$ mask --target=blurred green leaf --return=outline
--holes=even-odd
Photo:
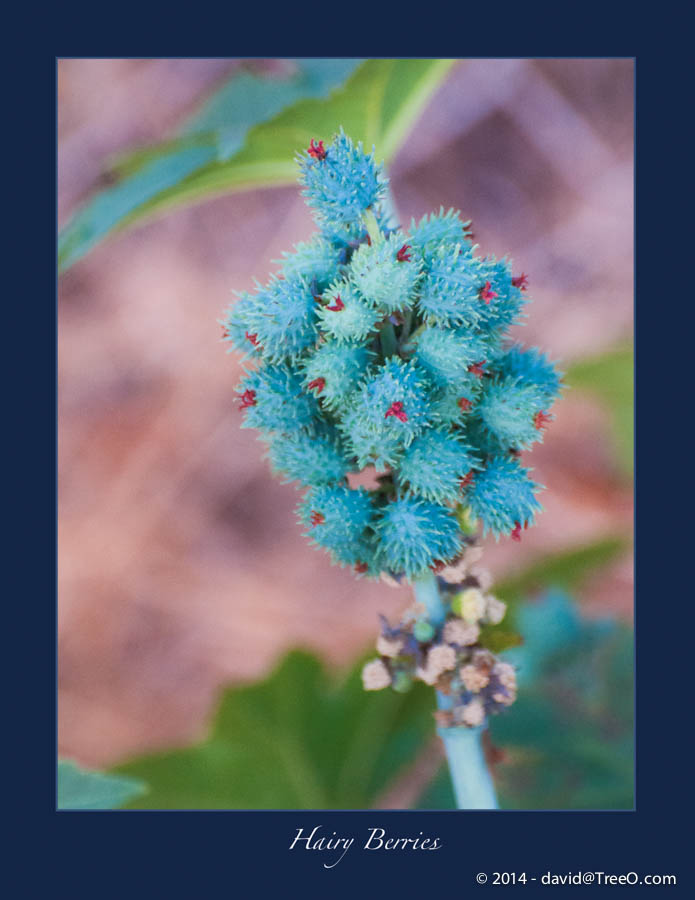
[[[571,590],[580,585],[586,578],[615,560],[629,545],[626,539],[618,537],[612,537],[546,556],[536,561],[516,575],[497,583],[494,587],[494,593],[509,603],[518,602],[537,590],[546,588],[550,585]]]
[[[352,60],[302,60],[303,81],[280,92],[276,83],[265,88],[246,75],[240,84],[231,83],[214,97],[190,124],[190,131],[178,141],[168,141],[157,150],[147,148],[122,159],[115,169],[123,180],[99,193],[77,213],[60,234],[58,244],[59,270],[65,270],[108,234],[180,205],[195,203],[215,195],[257,187],[294,183],[296,176],[295,153],[306,146],[312,137],[329,138],[342,125],[353,139],[376,145],[378,157],[391,159],[426,102],[453,64],[453,60],[425,59],[366,60],[342,88],[327,95],[327,88],[342,82]]]
[[[523,637],[514,629],[508,627],[508,622],[503,625],[489,626],[482,626],[480,641],[483,646],[495,653],[499,653],[510,648],[520,645],[523,641]]]
[[[618,627],[615,620],[606,618],[587,620],[581,618],[577,605],[561,590],[553,589],[546,593],[540,601],[524,603],[517,611],[517,621],[524,635],[524,644],[507,653],[507,659],[517,667],[519,685],[531,684],[555,666],[572,665],[565,657],[568,650],[578,655],[582,650],[591,651],[607,636],[614,633]]]
[[[141,781],[98,772],[81,769],[73,761],[62,760],[58,761],[58,810],[99,810],[114,809],[122,806],[128,801],[146,791],[146,787]]]
[[[495,595],[504,600],[508,605],[508,612],[501,624],[493,626],[485,626],[481,632],[481,642],[497,653],[519,643],[517,636],[520,629],[516,614],[520,602],[537,592],[552,586],[572,591],[577,589],[588,578],[618,558],[630,546],[626,539],[615,537],[602,540],[541,558],[514,576],[495,584],[492,589]]]
[[[130,216],[133,220],[143,214],[145,205],[168,189],[172,189],[190,175],[213,161],[226,161],[241,148],[250,128],[275,116],[283,109],[306,97],[325,98],[353,72],[360,61],[356,59],[287,60],[292,65],[286,77],[257,75],[247,71],[238,72],[206,101],[195,115],[184,124],[179,137],[118,156],[106,175],[119,181],[96,194],[74,217],[59,235],[58,251],[59,267],[63,271]]]
[[[518,701],[504,713],[490,719],[490,734],[495,745],[503,750],[505,760],[494,769],[502,809],[630,809],[633,805],[633,637],[630,628],[609,620],[595,621],[580,618],[576,607],[562,592],[552,591],[540,603],[524,605],[517,615],[526,640],[524,646],[509,652],[506,656],[518,666],[520,686]],[[449,809],[455,807],[447,770],[442,768],[419,802],[419,809]]]
[[[129,216],[137,216],[149,201],[180,182],[215,157],[215,147],[204,145],[183,145],[160,157],[147,160],[123,181],[99,193],[81,210],[76,214],[60,233],[58,241],[58,257],[59,271],[64,271],[83,256]]]
[[[569,368],[565,380],[570,387],[594,393],[607,406],[612,418],[613,439],[619,464],[625,475],[633,477],[634,431],[633,410],[634,374],[634,360],[632,346],[618,347],[607,353],[577,362]]]
[[[360,679],[361,665],[355,666],[343,680],[330,679],[316,658],[300,651],[289,654],[264,682],[229,689],[224,695],[208,739],[196,746],[145,757],[119,767],[117,773],[146,780],[149,794],[132,802],[131,808],[168,809],[332,809],[369,807],[390,782],[414,759],[433,730],[432,691],[420,683],[407,695],[390,691],[364,692]]]
[[[363,59],[300,59],[286,61],[289,70],[283,75],[256,74],[245,70],[238,71],[205,101],[197,112],[182,125],[179,137],[120,154],[112,161],[109,170],[112,175],[123,176],[133,174],[145,164],[197,144],[215,148],[217,159],[226,160],[242,147],[247,131],[255,125],[268,120],[288,106],[308,97],[326,98],[334,88],[346,81]]]
[[[249,129],[260,122],[267,121],[292,104],[307,98],[325,98],[348,78],[363,60],[357,59],[299,59],[286,61],[294,67],[294,73],[288,78],[270,78],[243,71],[239,73],[208,99],[196,115],[189,119],[182,130],[184,135],[191,135],[212,132],[216,135],[219,160],[224,161],[240,150]]]

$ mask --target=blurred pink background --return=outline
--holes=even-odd
[[[203,203],[104,242],[59,279],[59,751],[87,765],[106,766],[143,750],[189,742],[202,733],[220,687],[233,680],[258,678],[290,646],[312,647],[330,662],[346,664],[375,640],[378,612],[395,616],[410,600],[406,590],[354,579],[302,539],[294,514],[299,492],[271,477],[252,430],[242,430],[233,391],[241,373],[236,357],[224,353],[217,321],[233,297],[232,290],[251,289],[253,275],[263,281],[282,251],[307,238],[314,226],[296,187],[241,193]],[[388,171],[403,223],[441,206],[460,208],[472,221],[482,252],[512,255],[516,271],[530,274],[531,313],[520,339],[545,349],[563,366],[631,339],[633,322],[633,63],[629,60],[503,60],[459,62],[434,97]],[[71,60],[59,61],[59,217],[61,226],[96,186],[110,154],[165,137],[241,62],[237,60]],[[526,459],[547,490],[542,496],[546,511],[521,543],[488,541],[485,563],[499,579],[525,567],[538,556],[618,533],[631,535],[632,487],[618,472],[608,437],[608,413],[591,396],[570,389],[553,409],[557,417],[546,438]],[[590,613],[632,614],[632,560],[628,554],[582,590],[580,600]]]

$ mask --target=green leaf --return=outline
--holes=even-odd
[[[498,783],[506,808],[537,808],[542,796],[542,808],[632,808],[633,802],[633,637],[630,629],[611,620],[584,620],[562,592],[550,592],[542,603],[525,605],[519,614],[521,628],[526,637],[525,645],[509,653],[509,659],[518,666],[520,686],[519,698],[505,716],[495,717],[490,726],[493,741],[504,748],[509,761],[499,767]]]
[[[290,74],[283,77],[254,74],[248,71],[237,72],[205,101],[197,112],[183,124],[178,138],[161,142],[119,155],[111,164],[110,173],[122,176],[132,174],[148,162],[201,142],[216,148],[216,155],[219,160],[226,160],[241,148],[249,129],[261,122],[267,121],[291,104],[308,97],[326,98],[335,87],[343,83],[363,60],[355,59],[302,59],[285,61],[290,67]]]
[[[300,59],[286,61],[294,66],[295,71],[291,77],[283,79],[262,77],[249,72],[240,72],[217,91],[185,125],[182,131],[184,135],[214,132],[217,138],[218,156],[221,161],[228,159],[241,148],[248,130],[259,122],[267,121],[292,104],[309,97],[326,98],[334,88],[343,83],[363,60],[355,59]]]
[[[493,588],[495,595],[510,603],[515,603],[538,590],[551,586],[560,587],[572,590],[578,587],[586,578],[613,562],[630,545],[626,539],[619,537],[611,537],[543,557],[524,569],[518,574],[496,584]]]
[[[563,588],[569,591],[576,590],[589,577],[604,568],[619,557],[630,546],[626,539],[615,537],[602,540],[543,557],[512,577],[493,585],[492,592],[508,604],[508,611],[502,623],[492,626],[484,626],[481,632],[481,642],[496,653],[520,643],[516,637],[520,629],[516,614],[521,601],[539,591],[551,587]]]
[[[122,806],[131,799],[144,793],[147,789],[141,781],[98,772],[81,769],[73,761],[62,760],[58,761],[58,810],[99,810],[114,809]]]
[[[525,605],[519,613],[521,627],[526,639],[524,646],[508,653],[508,658],[518,666],[520,686],[518,700],[507,711],[491,719],[490,732],[494,745],[503,751],[504,761],[496,766],[495,779],[502,809],[630,809],[633,805],[633,637],[630,629],[614,622],[581,619],[575,606],[560,592],[551,592],[541,603]],[[448,772],[443,767],[419,801],[419,809],[453,809],[454,803]]]
[[[530,683],[555,666],[562,667],[567,649],[577,652],[583,649],[590,651],[606,634],[613,633],[617,627],[613,619],[592,620],[587,624],[580,616],[577,606],[571,602],[563,591],[551,588],[544,596],[541,602],[525,602],[517,611],[517,622],[524,635],[524,644],[507,653],[507,658],[517,667],[520,686]]]
[[[230,85],[227,94],[219,95],[204,108],[191,126],[193,134],[163,145],[159,154],[146,149],[121,161],[117,171],[126,179],[96,195],[62,230],[58,244],[59,270],[64,271],[107,235],[179,206],[196,203],[213,196],[257,187],[294,183],[297,174],[294,156],[314,137],[328,138],[342,126],[354,140],[364,140],[368,146],[375,144],[379,158],[391,159],[429,98],[453,64],[453,60],[403,59],[366,60],[342,88],[325,97],[325,82],[314,72],[314,96],[286,105],[291,92],[286,92],[284,107],[277,96],[263,106],[249,97],[241,104],[239,93]],[[302,66],[330,63],[330,79],[344,74],[335,60],[304,60]],[[241,125],[231,116],[242,106]],[[249,87],[248,78],[238,87],[241,92]],[[254,112],[260,108],[264,111],[254,122]],[[304,96],[312,92],[305,83]]]
[[[499,653],[505,650],[519,645],[523,643],[523,637],[515,629],[499,626],[483,626],[481,629],[480,644],[495,653]]]
[[[453,810],[457,808],[450,775],[447,765],[442,765],[432,780],[423,791],[414,807],[415,809],[434,810]]]
[[[145,779],[150,792],[132,803],[130,807],[156,809],[337,809],[369,807],[390,782],[413,761],[433,731],[433,691],[420,683],[407,695],[391,691],[365,692],[362,687],[359,664],[343,679],[330,678],[315,657],[303,652],[291,652],[265,681],[229,689],[224,695],[208,738],[197,746],[160,753],[131,762],[116,769],[119,774]]]
[[[325,97],[351,73],[360,61],[355,59],[333,60],[294,60],[292,75],[284,79],[241,72],[220,88],[184,126],[181,137],[136,150],[117,159],[107,175],[122,180],[97,194],[73,218],[59,235],[58,258],[60,271],[68,267],[129,217],[138,218],[147,203],[178,184],[208,163],[227,159],[240,149],[250,128],[273,117],[284,108],[307,96]]]
[[[634,384],[634,359],[632,346],[620,346],[607,353],[577,362],[568,370],[565,380],[569,386],[595,394],[607,406],[612,418],[613,442],[618,462],[624,474],[631,479],[633,472],[634,438],[633,402]]]
[[[216,152],[214,146],[195,145],[180,147],[161,157],[150,159],[124,181],[97,194],[68,224],[59,235],[58,246],[59,271],[63,271],[79,259],[128,217],[136,215],[150,200],[176,185],[215,157]]]
[[[261,683],[232,688],[225,693],[208,739],[195,747],[161,753],[120,766],[117,772],[144,779],[151,791],[132,805],[141,808],[171,809],[304,808],[367,808],[399,773],[414,761],[433,732],[433,691],[418,682],[407,695],[390,691],[364,692],[360,680],[361,663],[342,679],[329,678],[316,658],[304,653],[292,653]],[[494,591],[507,600],[518,601],[524,592],[556,581],[573,586],[614,558],[625,544],[617,539],[557,555],[539,563]],[[519,642],[514,633],[497,625],[492,631],[499,649]]]

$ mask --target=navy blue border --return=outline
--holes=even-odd
[[[55,59],[35,56],[28,61],[37,84],[22,95],[15,134],[22,135],[20,168],[28,177],[13,184],[22,200],[11,225],[18,253],[7,260],[7,267],[20,276],[11,288],[7,278],[6,303],[25,314],[22,328],[6,332],[6,356],[14,357],[13,379],[6,382],[14,449],[20,447],[24,473],[4,470],[11,493],[8,543],[19,564],[19,578],[7,593],[7,602],[26,619],[4,642],[15,663],[5,691],[20,719],[6,740],[27,770],[10,785],[19,787],[26,828],[19,831],[35,859],[24,880],[40,869],[41,852],[51,847],[60,861],[54,887],[64,893],[125,892],[134,897],[167,890],[206,897],[214,890],[256,896],[274,888],[307,896],[373,896],[405,889],[404,896],[489,890],[475,883],[475,873],[510,872],[533,874],[591,871],[678,874],[681,886],[691,862],[685,848],[685,826],[678,815],[690,780],[690,681],[674,684],[673,673],[689,653],[692,632],[681,625],[681,608],[690,604],[690,581],[676,588],[671,574],[685,532],[670,524],[690,484],[689,470],[678,470],[675,443],[672,437],[665,454],[665,433],[687,410],[673,396],[674,385],[691,383],[684,371],[688,354],[674,352],[674,323],[692,305],[675,291],[690,293],[689,256],[677,256],[678,228],[659,205],[678,157],[679,134],[687,122],[687,106],[676,107],[672,93],[681,74],[656,50],[637,55],[637,176],[639,212],[636,243],[637,426],[637,534],[637,810],[633,812],[323,812],[56,813],[54,808],[55,710],[50,684],[55,684],[56,485],[55,310],[48,298],[55,295],[55,216],[46,213],[55,194],[55,173],[51,157],[55,144]],[[319,825],[342,836],[366,837],[369,827],[383,827],[392,836],[439,836],[443,848],[436,852],[350,852],[339,866],[327,872],[315,853],[287,850],[297,828]],[[296,45],[274,54],[264,47],[263,55],[301,55]],[[668,487],[668,474],[679,471],[679,485]],[[566,21],[577,39],[582,27]],[[32,788],[38,794],[33,808],[28,797]],[[555,7],[562,20],[571,10]],[[627,50],[614,41],[608,50]],[[34,105],[31,90],[44,101]],[[600,20],[590,25],[601,34]]]

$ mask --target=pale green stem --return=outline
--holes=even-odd
[[[379,335],[383,357],[388,358],[398,353],[398,344],[393,324],[387,318],[382,324],[379,329]],[[375,214],[371,208],[365,211],[362,217],[363,222],[369,235],[372,245],[376,245],[385,239],[380,229]]]
[[[407,342],[411,327],[413,318],[413,311],[409,307],[404,314],[404,321],[401,330],[400,340],[399,344],[402,346]]]
[[[375,214],[371,208],[365,211],[362,217],[365,226],[370,239],[373,245],[378,243],[384,240],[384,237],[380,229]]]
[[[379,334],[383,356],[386,360],[391,356],[396,355],[398,351],[398,345],[393,324],[387,318],[380,327]]]
[[[458,809],[498,809],[493,783],[485,762],[482,744],[482,728],[470,728],[462,726],[437,730],[444,744]],[[413,582],[413,588],[417,601],[425,606],[429,621],[436,627],[441,626],[445,620],[447,609],[441,597],[435,574],[429,573]],[[398,348],[393,324],[387,320],[380,327],[380,338],[383,355],[387,358],[397,352]],[[370,208],[362,215],[365,226],[373,244],[385,240],[373,212]],[[392,192],[388,188],[383,205],[394,225],[399,219]],[[437,691],[437,704],[440,709],[445,709],[451,705],[451,699]],[[404,332],[404,345],[411,325],[410,319]],[[410,337],[411,341],[426,326],[422,325]]]
[[[419,335],[424,331],[427,326],[423,323],[411,334],[401,342],[401,349],[407,353],[411,353],[415,350],[415,345],[414,343]]]
[[[436,729],[443,740],[458,809],[498,809],[494,786],[484,758],[482,739],[483,728],[469,728],[465,726]],[[439,592],[436,575],[429,573],[413,581],[413,585],[416,601],[424,605],[430,623],[437,628],[445,621],[447,609]],[[437,691],[437,704],[440,709],[451,708],[451,698]]]

